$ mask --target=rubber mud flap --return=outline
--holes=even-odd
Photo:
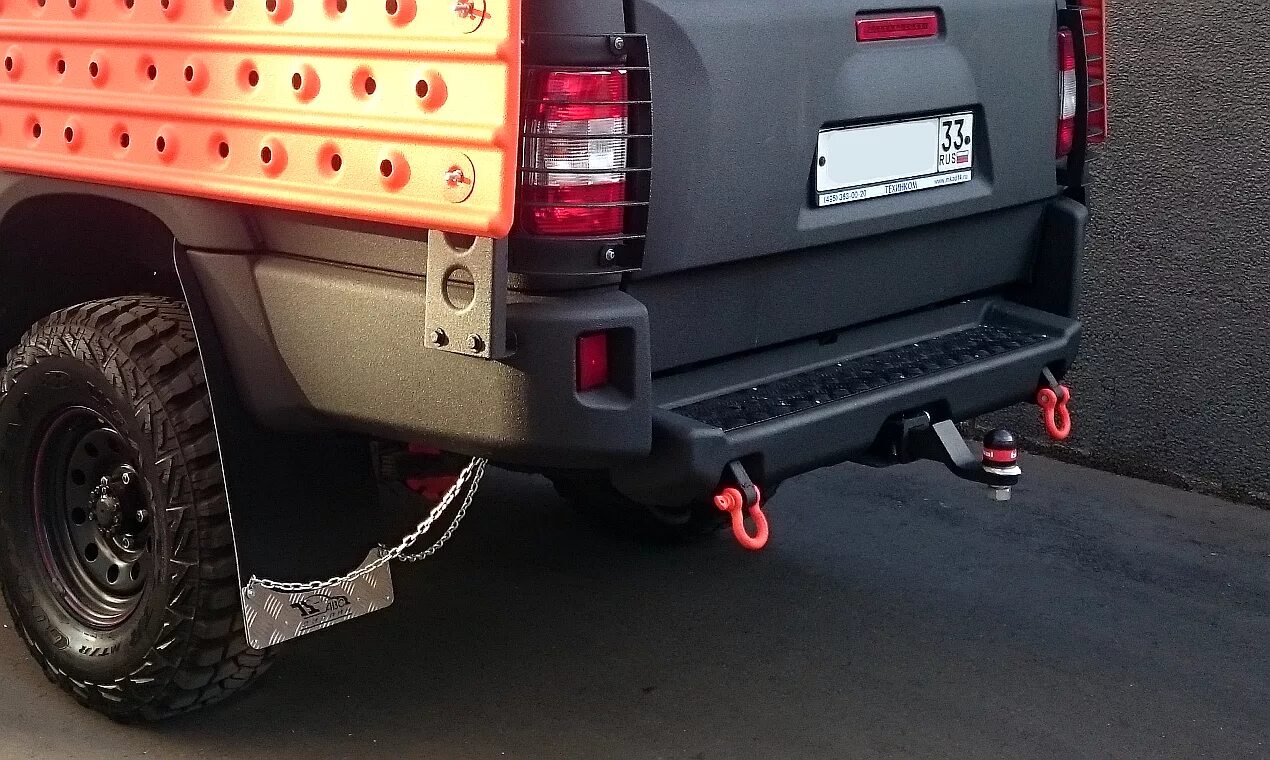
[[[414,519],[410,505],[422,504],[401,493],[402,504],[388,504],[399,496],[381,489],[372,469],[369,440],[357,436],[320,433],[281,433],[261,427],[246,410],[240,398],[196,276],[183,250],[176,250],[176,264],[195,327],[211,397],[234,538],[240,587],[245,589],[252,577],[288,582],[304,582],[342,575],[362,566],[381,544],[394,544]],[[265,595],[303,614],[284,636],[265,626],[249,626],[248,637],[261,646],[270,645],[388,606],[392,600],[391,580],[386,566],[370,587],[375,593],[353,593],[341,588],[319,589],[327,598],[318,610],[307,594]],[[261,608],[244,592],[244,620],[260,620],[262,611],[279,621],[287,621],[289,612]]]

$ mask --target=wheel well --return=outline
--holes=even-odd
[[[0,225],[0,353],[12,347],[31,324],[53,311],[90,300],[124,295],[150,294],[182,299],[182,292],[174,269],[173,252],[175,237],[169,228],[154,215],[128,203],[93,196],[66,194],[25,199],[8,211]]]

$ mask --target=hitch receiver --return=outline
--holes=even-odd
[[[889,423],[895,458],[904,463],[926,460],[941,462],[957,477],[988,486],[990,498],[997,502],[1010,500],[1012,487],[1018,483],[1021,473],[1018,463],[1017,437],[1006,429],[995,429],[984,437],[982,457],[976,457],[969,448],[952,420],[932,421],[929,414],[924,412],[899,417]]]

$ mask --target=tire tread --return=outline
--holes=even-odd
[[[173,557],[188,568],[170,567],[168,571],[182,578],[164,613],[169,624],[143,664],[123,682],[92,684],[75,680],[48,661],[24,627],[9,595],[5,598],[20,633],[50,679],[90,707],[119,720],[158,720],[218,701],[242,689],[267,670],[272,661],[272,652],[251,649],[244,639],[228,507],[205,377],[191,321],[184,303],[154,296],[132,296],[84,303],[55,313],[35,324],[11,352],[0,383],[0,392],[6,392],[22,372],[43,357],[66,354],[102,368],[118,367],[118,376],[106,376],[124,396],[148,405],[155,450],[173,456],[174,465],[184,468],[184,481],[191,492],[182,496],[196,514],[175,516]]]

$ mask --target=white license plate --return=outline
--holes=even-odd
[[[856,127],[822,130],[819,135],[816,174],[816,206],[827,206],[969,182],[973,175],[973,145],[974,117],[972,113],[958,113],[935,117]]]

